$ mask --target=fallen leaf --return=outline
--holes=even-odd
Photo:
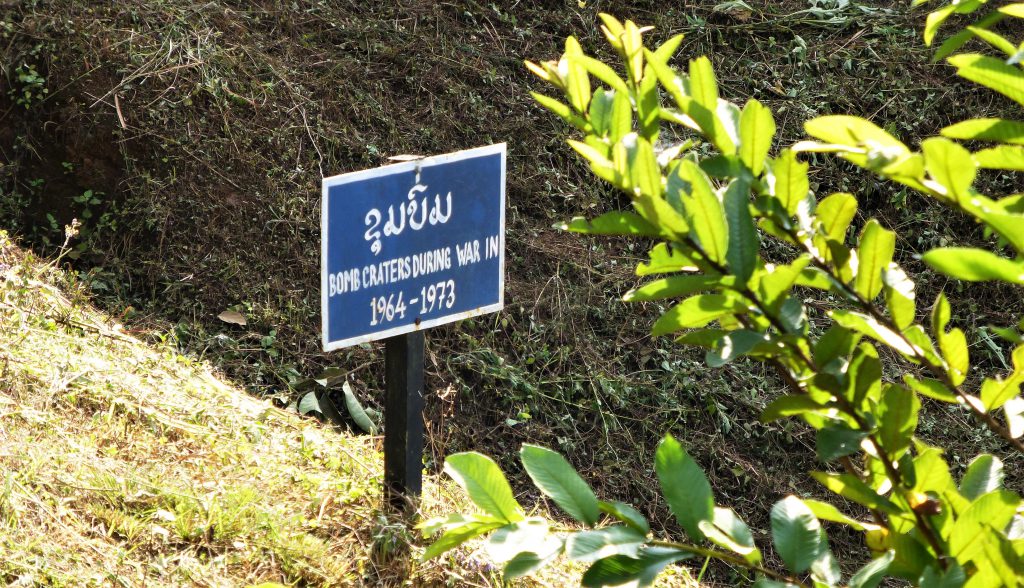
[[[404,162],[418,160],[424,157],[420,155],[406,154],[398,154],[400,155],[391,156],[386,159],[397,162]]]
[[[236,311],[226,310],[218,315],[218,319],[227,323],[243,326],[247,325],[247,321],[244,315]]]

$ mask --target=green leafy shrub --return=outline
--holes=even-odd
[[[423,524],[427,536],[441,534],[424,555],[432,558],[474,537],[488,534],[487,551],[509,578],[527,574],[563,555],[590,565],[583,577],[584,586],[649,585],[667,565],[694,557],[722,559],[758,586],[877,586],[887,576],[922,586],[1019,586],[1024,580],[1024,506],[1019,495],[1003,486],[1003,463],[997,455],[976,455],[959,481],[953,479],[943,451],[915,437],[922,402],[962,404],[1016,456],[1024,455],[1024,400],[1018,395],[1024,378],[1024,322],[996,331],[1015,346],[1011,374],[973,378],[965,332],[950,325],[951,303],[940,292],[926,325],[920,322],[914,282],[893,260],[898,235],[872,218],[855,239],[847,235],[859,203],[851,194],[812,195],[802,152],[830,153],[973,217],[999,239],[1000,252],[964,247],[942,247],[921,256],[930,268],[958,280],[1024,283],[1024,195],[986,196],[974,188],[979,170],[1024,171],[1024,121],[972,119],[948,127],[915,151],[881,128],[855,116],[824,116],[805,123],[811,138],[768,158],[776,126],[770,110],[752,98],[741,107],[722,99],[708,58],[691,59],[684,75],[667,64],[682,40],[677,36],[651,51],[642,43],[644,28],[603,15],[603,33],[623,62],[625,75],[587,55],[571,36],[560,61],[526,65],[560,92],[565,100],[535,93],[536,100],[584,135],[570,142],[596,176],[628,194],[635,210],[574,219],[563,227],[579,233],[643,237],[657,241],[636,273],[653,280],[625,295],[627,301],[681,300],[654,322],[653,333],[706,349],[706,363],[715,368],[745,356],[773,365],[791,390],[765,408],[762,421],[799,417],[816,431],[817,458],[836,467],[810,475],[827,490],[865,508],[865,520],[843,513],[835,504],[789,496],[776,503],[770,514],[772,544],[785,570],[768,568],[749,528],[732,509],[717,504],[706,476],[677,439],[666,435],[657,448],[654,467],[666,502],[687,538],[655,538],[646,519],[628,504],[600,500],[561,454],[525,444],[519,456],[535,486],[586,529],[565,529],[542,517],[527,517],[498,466],[484,455],[469,452],[448,457],[445,468],[483,514],[455,514]],[[1003,17],[1024,18],[1024,4],[1008,4],[942,43],[938,51],[963,76],[1024,106],[1024,49],[992,29]],[[862,533],[874,559],[844,581],[821,521],[842,524]],[[929,14],[924,35],[929,44],[946,17],[980,11],[983,0],[963,0]],[[1006,56],[956,52],[974,36]],[[826,293],[825,313],[802,302],[811,289]],[[972,153],[956,140],[995,144]],[[771,262],[764,254],[771,239]],[[904,374],[896,381],[882,374]]]

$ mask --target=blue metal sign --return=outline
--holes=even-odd
[[[322,268],[321,295],[323,347],[327,351],[409,332],[499,310],[503,308],[506,144],[499,144],[331,177],[323,179],[321,225]]]

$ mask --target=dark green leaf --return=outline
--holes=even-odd
[[[849,584],[849,588],[876,588],[880,583],[893,560],[895,555],[893,551],[889,550],[880,557],[873,560],[858,570],[850,580]]]
[[[539,489],[569,515],[588,526],[593,526],[597,523],[599,516],[598,502],[592,490],[563,456],[549,449],[535,445],[523,444],[520,453],[520,458],[528,474]]]
[[[702,540],[704,536],[699,527],[700,521],[712,519],[714,503],[711,487],[703,471],[671,435],[666,435],[658,445],[655,458],[655,469],[662,488],[662,492],[672,512],[690,538],[696,541]]]
[[[507,583],[513,579],[529,575],[539,570],[552,561],[561,553],[561,549],[543,556],[533,552],[521,552],[506,563],[503,573],[503,578]]]
[[[652,585],[655,579],[668,564],[690,558],[691,554],[674,549],[659,547],[649,547],[641,551],[638,558],[632,558],[620,555],[613,556],[599,560],[592,565],[584,574],[581,581],[582,586],[586,588],[599,588],[628,585],[638,588],[645,588]]]
[[[377,434],[377,425],[371,420],[366,411],[356,398],[349,382],[345,381],[343,385],[343,390],[346,408],[355,423],[364,431],[372,435]]]
[[[601,511],[608,514],[638,531],[646,535],[650,530],[649,524],[641,513],[629,505],[621,502],[609,502],[599,501],[599,507]]]
[[[819,339],[814,346],[814,361],[821,366],[825,366],[835,359],[847,356],[853,352],[859,337],[849,330],[838,325],[832,325]]]
[[[883,389],[877,414],[880,421],[880,426],[877,439],[894,460],[909,448],[912,435],[916,429],[920,407],[920,402],[916,395],[900,386],[893,384],[886,384]]]
[[[861,442],[867,434],[862,431],[854,430],[844,425],[830,425],[817,431],[816,438],[816,451],[819,459],[826,462],[855,453],[859,450]]]
[[[485,455],[475,452],[453,454],[446,459],[444,470],[464,489],[474,504],[489,514],[507,522],[518,522],[524,518],[521,510],[504,475],[495,462]]]
[[[918,581],[917,585],[922,587],[935,588],[963,588],[966,582],[966,575],[963,568],[957,562],[953,562],[944,572],[938,565],[927,566]]]
[[[316,391],[308,393],[302,397],[297,406],[297,410],[299,414],[304,415],[314,412],[323,414],[319,404]]]
[[[728,267],[737,278],[740,284],[745,284],[750,278],[757,265],[759,248],[759,237],[749,210],[749,184],[741,180],[733,180],[725,190],[723,198],[724,210],[728,225],[727,256]]]
[[[855,351],[847,371],[848,377],[848,388],[845,392],[847,399],[851,401],[855,407],[860,407],[866,399],[876,404],[881,394],[881,381],[882,369],[877,350],[874,346],[867,342],[863,342]]]
[[[758,346],[769,341],[768,337],[762,333],[744,329],[738,329],[731,332],[719,339],[715,348],[707,352],[705,359],[709,366],[715,368],[720,367],[749,352]]]
[[[786,395],[776,399],[769,404],[762,413],[760,417],[761,422],[768,423],[785,417],[799,415],[808,412],[819,411],[827,407],[810,397],[803,395]]]
[[[630,527],[624,526],[615,526],[600,529],[569,534],[566,544],[566,553],[569,558],[578,561],[589,562],[615,555],[621,555],[633,558],[638,557],[640,549],[646,541],[646,535]]]
[[[798,498],[791,495],[776,503],[771,512],[771,525],[773,541],[777,552],[791,571],[798,574],[806,571],[817,557],[821,549],[820,523],[811,510]]]

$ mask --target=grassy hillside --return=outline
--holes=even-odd
[[[445,454],[471,448],[497,455],[512,476],[523,474],[511,457],[524,439],[559,448],[606,497],[647,505],[656,527],[673,528],[665,507],[653,500],[652,447],[666,430],[684,438],[716,488],[753,526],[763,528],[768,505],[787,492],[815,493],[805,473],[814,467],[812,435],[797,425],[757,425],[756,416],[780,389],[774,374],[744,362],[709,371],[701,355],[648,336],[657,307],[624,306],[617,297],[638,283],[632,269],[645,252],[620,240],[579,238],[550,229],[553,222],[623,207],[623,197],[595,184],[564,143],[565,133],[527,94],[537,88],[521,61],[555,57],[567,35],[576,34],[588,52],[604,52],[595,16],[602,11],[655,26],[654,40],[687,33],[678,61],[709,53],[728,99],[757,98],[777,112],[780,146],[802,137],[801,121],[817,114],[849,112],[868,116],[912,144],[968,110],[979,116],[999,111],[1000,105],[959,87],[942,65],[929,65],[919,38],[919,20],[902,2],[818,0],[671,3],[657,1],[425,2],[170,0],[14,0],[0,3],[0,221],[40,253],[53,256],[72,217],[85,223],[66,262],[80,288],[128,329],[190,358],[210,362],[236,386],[283,407],[296,397],[296,383],[329,367],[342,368],[365,403],[380,408],[383,360],[378,346],[366,345],[327,356],[318,349],[319,178],[385,163],[388,155],[440,153],[504,140],[509,146],[507,310],[499,314],[432,330],[428,337],[427,466],[435,474]],[[912,256],[954,236],[958,242],[983,238],[975,226],[838,163],[822,160],[813,167],[812,189],[856,192],[863,203],[854,230],[871,215],[902,231],[899,263],[913,273],[921,267]],[[988,287],[954,310],[956,323],[969,331],[1000,319],[1015,302],[1006,291]],[[959,412],[928,406],[924,433],[967,446],[984,445]],[[976,344],[978,364],[1000,366],[999,350]],[[225,324],[216,317],[228,308],[245,314],[246,327]],[[930,301],[941,284],[918,279],[919,298]],[[853,551],[862,547],[838,532],[832,541]],[[729,582],[728,570],[711,570],[716,581]]]
[[[90,308],[80,289],[67,276],[15,247],[0,230],[0,543],[0,584],[16,586],[245,586],[272,581],[298,586],[495,585],[498,580],[478,555],[464,550],[441,564],[419,565],[415,529],[381,511],[381,457],[378,438],[340,434],[254,398],[167,346],[143,344],[108,316]],[[446,488],[429,479],[425,492],[424,512],[453,507]]]

